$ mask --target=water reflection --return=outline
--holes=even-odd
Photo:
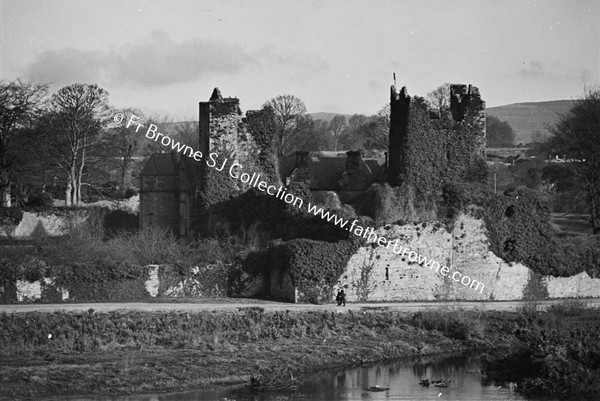
[[[217,390],[170,394],[121,397],[116,399],[122,401],[194,401],[198,400],[207,401],[344,401],[411,400],[454,400],[459,401],[528,400],[515,392],[511,384],[500,385],[485,380],[480,373],[479,355],[463,355],[427,357],[413,360],[405,360],[365,367],[334,371],[323,372],[307,377],[308,381],[294,392],[261,393],[255,394],[241,386]],[[435,380],[444,379],[448,384],[448,388],[424,387],[419,385],[419,381],[424,378]],[[378,392],[366,391],[374,385],[390,389]],[[537,401],[556,401],[556,398],[536,398]],[[572,397],[568,400],[577,400]]]

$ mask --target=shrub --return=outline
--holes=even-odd
[[[560,317],[566,317],[564,316],[575,317],[580,316],[586,312],[589,308],[588,302],[572,299],[574,300],[566,300],[558,304],[553,304],[548,308],[548,312],[556,315]]]
[[[21,208],[13,207],[7,208],[9,207],[0,207],[0,225],[18,225],[22,219],[23,214],[23,210]]]
[[[16,278],[24,279],[30,282],[32,282],[40,280],[46,276],[47,266],[45,262],[39,258],[34,256],[26,256],[24,260],[18,265],[16,274]]]
[[[274,248],[272,253],[273,265],[290,275],[293,283],[300,293],[304,293],[305,301],[319,303],[330,299],[334,286],[343,272],[349,259],[358,249],[358,240],[346,240],[333,243],[303,239],[299,239],[286,242]]]
[[[53,204],[53,198],[51,194],[46,192],[42,192],[41,194],[29,197],[28,201],[25,206],[52,206]]]
[[[444,217],[448,219],[453,219],[461,212],[468,211],[470,206],[483,207],[488,202],[492,194],[487,186],[479,183],[447,182],[443,184],[442,193],[442,208]]]
[[[136,213],[131,213],[121,210],[112,210],[107,212],[104,216],[104,227],[108,236],[115,236],[118,232],[123,231],[131,233],[136,232],[139,228],[139,217]]]
[[[580,272],[584,269],[578,262],[578,258],[573,258],[568,256],[563,245],[554,238],[553,231],[549,223],[550,211],[550,205],[548,199],[539,193],[524,187],[510,189],[499,195],[492,197],[483,210],[484,218],[492,251],[507,262],[522,262],[537,273],[559,276],[569,276]]]

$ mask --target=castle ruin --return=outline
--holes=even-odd
[[[257,139],[264,124],[252,124],[268,117],[263,111],[248,111],[244,117],[236,97],[223,97],[219,89],[215,88],[209,100],[199,103],[199,143],[195,144],[205,157],[214,151],[221,159],[235,160],[247,170],[259,173],[273,181],[288,185],[295,182],[304,182],[315,195],[337,192],[340,196],[365,191],[371,184],[387,182],[394,187],[407,183],[419,188],[427,177],[440,181],[469,177],[470,171],[485,159],[485,106],[476,87],[469,85],[451,85],[450,110],[440,110],[436,116],[422,98],[409,96],[405,86],[399,92],[395,86],[391,86],[389,150],[367,155],[357,149],[340,152],[308,152],[300,150],[276,162],[278,168],[270,169],[268,143]],[[141,174],[140,209],[141,226],[158,225],[189,239],[199,232],[197,228],[211,226],[208,210],[248,190],[240,181],[231,179],[226,172],[218,172],[202,163],[192,163],[176,154],[160,154],[151,156]]]

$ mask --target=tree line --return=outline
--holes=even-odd
[[[116,111],[109,105],[109,93],[95,84],[74,84],[64,87],[49,96],[48,85],[15,80],[0,82],[0,206],[10,207],[13,197],[18,199],[50,186],[60,187],[67,207],[82,203],[84,189],[100,191],[106,183],[112,181],[119,190],[123,191],[132,186],[131,170],[136,158],[146,156],[159,151],[158,145],[150,141],[145,141],[133,127],[127,128],[112,121]],[[158,124],[172,125],[175,136],[184,141],[197,140],[197,122],[181,122],[174,124],[172,117],[155,115],[143,117],[148,121]],[[139,110],[130,108],[123,111],[126,115],[133,113],[139,116],[145,115]]]
[[[112,121],[115,111],[110,105],[108,92],[94,84],[73,84],[62,88],[50,95],[47,85],[16,80],[12,81],[0,81],[0,206],[11,206],[13,195],[11,190],[21,195],[60,181],[66,205],[79,205],[83,199],[83,188],[90,190],[112,180],[121,191],[134,185],[131,174],[135,161],[162,150],[159,144],[146,140],[135,131],[135,126],[128,128]],[[389,103],[373,115],[355,114],[351,116],[336,115],[329,120],[312,118],[301,99],[289,94],[275,97],[261,105],[275,115],[275,126],[271,128],[278,160],[296,150],[327,151],[370,149],[385,150],[388,146],[389,122]],[[574,161],[563,166],[558,176],[570,177],[567,181],[580,183],[592,216],[592,225],[596,233],[600,231],[600,89],[596,87],[587,90],[582,98],[577,100],[569,112],[561,116],[555,126],[550,127],[551,136],[544,141],[536,140],[537,146],[547,155],[562,155]],[[175,122],[172,116],[146,115],[140,110],[130,108],[121,111],[127,115],[133,113],[150,123],[159,124],[171,137],[184,143],[195,144],[198,140],[198,121],[192,120]],[[487,146],[514,146],[514,132],[508,123],[487,117]],[[449,84],[444,84],[428,94],[426,99],[433,110],[443,112],[449,108]]]

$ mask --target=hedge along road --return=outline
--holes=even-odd
[[[263,301],[249,302],[220,302],[186,303],[174,302],[148,303],[142,302],[112,303],[84,303],[62,304],[20,304],[0,305],[0,312],[14,313],[25,312],[46,312],[50,313],[58,311],[88,311],[92,309],[96,312],[129,311],[144,311],[149,312],[172,311],[192,312],[211,311],[236,311],[240,309],[256,307],[269,311],[337,311],[385,308],[387,310],[406,312],[411,312],[440,309],[441,308],[475,310],[514,311],[520,307],[534,305],[538,305],[540,309],[545,309],[552,305],[564,303],[567,299],[551,299],[553,300],[530,301],[460,301],[438,302],[410,302],[388,303],[348,303],[345,307],[332,304],[315,305],[311,304],[295,304]],[[591,307],[600,307],[600,298],[582,298],[576,300],[587,303]]]

